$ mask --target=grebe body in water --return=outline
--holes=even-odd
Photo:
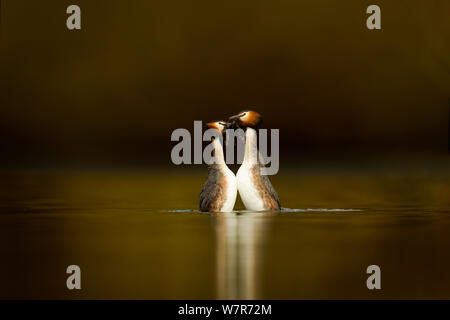
[[[214,163],[208,165],[208,176],[200,194],[200,210],[203,212],[231,212],[233,210],[237,195],[237,184],[235,175],[227,166],[225,162],[222,144],[219,139],[213,138],[212,142],[214,150]],[[222,135],[226,124],[223,122],[213,122],[207,124],[208,127],[218,130]]]
[[[257,147],[257,129],[262,121],[261,115],[253,111],[246,111],[234,116],[230,117],[230,120],[235,120],[238,126],[246,131],[245,151],[244,160],[236,175],[239,194],[246,208],[253,211],[280,210],[281,207],[279,198],[267,175],[262,175],[261,172],[262,165],[259,160],[259,153]]]

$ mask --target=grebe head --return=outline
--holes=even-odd
[[[223,121],[216,121],[208,123],[205,125],[209,128],[218,130],[221,133],[219,134],[224,134],[224,132],[227,127],[227,123]]]
[[[235,122],[237,126],[244,129],[248,127],[256,129],[260,127],[262,123],[262,116],[258,112],[250,110],[245,110],[247,111],[243,111],[236,115],[230,117],[228,120],[229,123]]]

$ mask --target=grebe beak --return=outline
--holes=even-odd
[[[229,117],[228,121],[230,122],[230,120],[236,120],[242,117],[244,115],[240,114],[238,115],[236,115]]]

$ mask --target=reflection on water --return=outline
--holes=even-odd
[[[205,178],[205,173],[187,175],[138,171],[80,171],[69,171],[0,173],[0,298],[153,299],[252,299],[313,299],[450,298],[450,175],[448,170],[394,174],[390,172],[341,172],[280,174],[271,179],[279,194],[283,205],[290,208],[278,213],[259,213],[240,211],[231,213],[205,214],[197,211],[198,195]],[[82,272],[82,291],[66,290],[66,267],[71,264],[80,265]],[[378,292],[366,290],[367,265],[379,264],[382,271],[382,290]],[[239,201],[237,210],[244,209]]]
[[[215,227],[217,247],[216,248],[216,259],[217,297],[220,299],[254,299],[261,298],[260,282],[258,281],[261,277],[261,268],[264,242],[267,228],[270,226],[271,213],[248,213],[222,213],[214,214],[212,218]]]
[[[262,269],[264,249],[268,230],[272,221],[278,214],[274,212],[261,212],[240,211],[231,213],[217,213],[212,215],[213,223],[215,227],[216,239],[216,263],[217,299],[262,299],[261,290]],[[282,212],[288,213],[297,212],[357,212],[362,210],[356,209],[299,209],[283,208]]]

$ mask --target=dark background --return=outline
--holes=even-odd
[[[263,113],[265,128],[280,128],[281,157],[353,154],[448,154],[448,136],[450,84],[450,2],[446,0],[426,1],[311,1],[110,1],[50,1],[1,0],[0,136],[1,164],[47,165],[86,164],[112,165],[121,164],[170,164],[171,136],[173,129],[182,127],[193,131],[193,120],[221,119],[249,107]],[[82,30],[70,32],[66,27],[66,7],[71,4],[80,5],[82,13]],[[374,3],[381,7],[382,31],[366,29],[366,7]]]
[[[237,299],[450,299],[450,158],[448,138],[450,86],[450,0],[344,0],[176,1],[150,0],[1,0],[0,83],[0,299]],[[281,214],[240,211],[246,208],[238,196],[234,213],[205,215],[197,212],[199,195],[207,174],[205,165],[176,167],[170,163],[171,132],[178,127],[193,129],[193,120],[222,119],[250,107],[264,114],[264,128],[280,128],[280,173],[269,177],[281,200]],[[71,31],[66,28],[66,7],[77,3],[82,9],[82,31]],[[66,268],[73,263],[82,268],[82,291],[66,290]],[[366,289],[367,266],[376,264],[382,268],[382,291]],[[373,3],[381,6],[382,30],[366,29],[366,8]]]

